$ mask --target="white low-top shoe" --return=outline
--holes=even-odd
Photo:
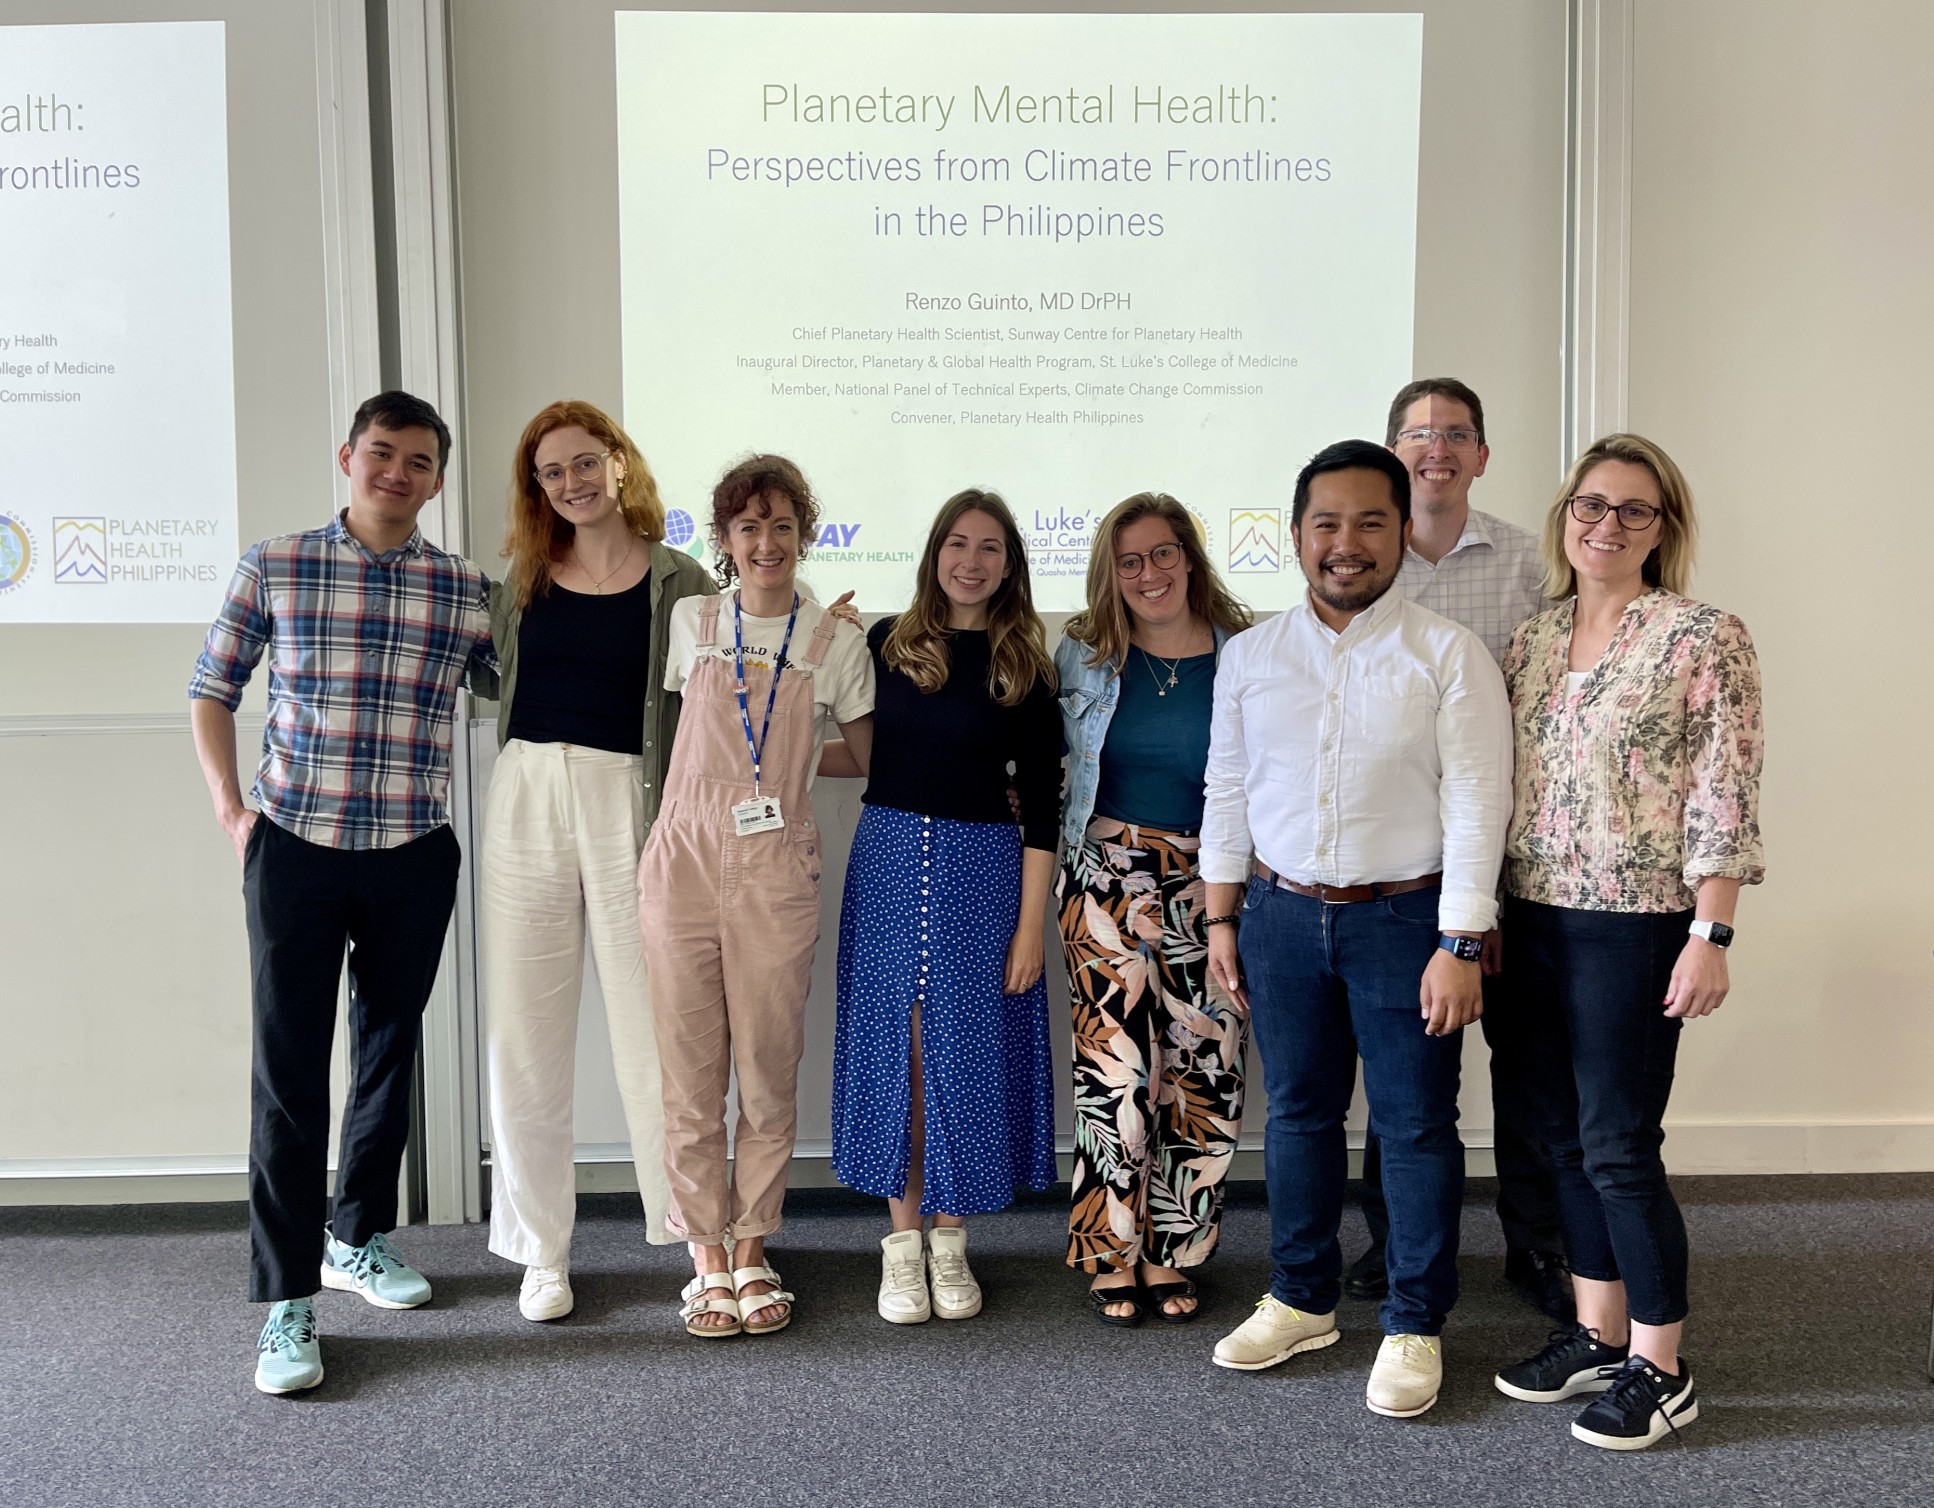
[[[520,1289],[519,1310],[526,1319],[537,1322],[555,1320],[569,1315],[574,1310],[574,1297],[567,1268],[532,1266],[526,1269]]]
[[[1330,1346],[1340,1338],[1334,1313],[1312,1316],[1265,1294],[1248,1319],[1217,1343],[1212,1357],[1216,1365],[1239,1370],[1259,1370],[1271,1367],[1297,1354]]]
[[[1366,1387],[1366,1405],[1373,1413],[1396,1418],[1417,1417],[1431,1408],[1438,1399],[1442,1378],[1441,1338],[1409,1334],[1384,1337]]]
[[[973,1317],[982,1310],[982,1290],[968,1265],[966,1255],[967,1236],[964,1227],[936,1227],[928,1233],[928,1275],[933,1311],[942,1320],[959,1320]]]
[[[893,1233],[882,1240],[883,1262],[877,1307],[880,1317],[893,1324],[914,1324],[926,1322],[932,1313],[925,1269],[922,1231],[911,1230]]]

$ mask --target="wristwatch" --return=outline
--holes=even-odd
[[[1474,962],[1481,960],[1483,949],[1482,938],[1453,936],[1445,934],[1440,936],[1439,949],[1450,953],[1461,961]]]
[[[1710,920],[1696,920],[1689,925],[1689,934],[1701,938],[1722,949],[1730,947],[1735,937],[1735,929],[1726,923]]]

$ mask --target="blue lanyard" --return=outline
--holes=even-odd
[[[759,795],[762,753],[766,744],[779,681],[784,669],[790,642],[797,619],[800,599],[795,591],[785,634],[773,671],[765,713],[758,739],[754,741],[749,711],[745,673],[741,607],[737,593],[734,593],[735,670],[736,674],[735,693],[752,762],[755,797]]]

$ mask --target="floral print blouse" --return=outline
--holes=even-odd
[[[1764,869],[1757,805],[1763,752],[1760,675],[1753,645],[1742,621],[1711,606],[1655,588],[1630,604],[1602,657],[1575,694],[1569,690],[1568,664],[1575,598],[1533,617],[1519,627],[1502,664],[1514,714],[1515,804],[1506,844],[1504,887],[1512,896],[1566,908],[1627,912],[1667,912],[1693,909],[1699,880],[1713,875],[1758,884]]]

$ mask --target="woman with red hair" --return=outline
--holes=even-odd
[[[575,1212],[573,1077],[585,941],[594,955],[651,1243],[669,1244],[660,1071],[637,913],[635,868],[662,791],[682,698],[663,689],[673,603],[716,588],[697,559],[664,543],[665,516],[651,471],[620,425],[588,402],[564,401],[546,406],[524,429],[513,458],[507,539],[508,579],[491,589],[491,630],[502,663],[498,761],[484,809],[479,891],[492,1156],[491,1251],[525,1266],[519,1309],[530,1320],[558,1319],[573,1309],[568,1264]]]

